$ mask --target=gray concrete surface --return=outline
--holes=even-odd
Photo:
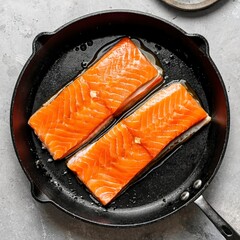
[[[120,9],[127,9],[144,11],[164,18],[176,24],[189,33],[199,33],[206,37],[210,45],[210,53],[224,80],[229,94],[231,111],[231,129],[228,147],[221,167],[213,181],[204,195],[214,208],[240,233],[240,131],[239,123],[240,115],[240,70],[240,0],[222,0],[212,7],[203,11],[192,13],[183,12],[175,10],[162,3],[161,0],[107,0],[103,1],[91,0],[84,1],[78,0],[48,0],[10,0],[6,1],[0,0],[0,143],[0,154],[1,158],[0,171],[0,239],[4,240],[9,239],[80,239],[84,240],[97,239],[110,240],[114,239],[145,240],[152,239],[177,240],[182,239],[186,240],[199,239],[218,240],[223,239],[213,225],[201,212],[196,206],[191,205],[165,220],[147,226],[127,229],[115,229],[96,226],[76,220],[65,214],[51,205],[40,204],[31,197],[29,183],[19,164],[12,145],[9,126],[9,116],[11,97],[18,76],[25,62],[31,54],[33,38],[39,33],[45,31],[52,31],[68,21],[83,15],[101,10]]]

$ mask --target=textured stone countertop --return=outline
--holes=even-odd
[[[240,111],[239,103],[240,97],[240,0],[222,0],[210,8],[199,12],[184,12],[176,10],[166,5],[160,0],[108,0],[104,1],[90,0],[86,1],[74,0],[51,1],[43,0],[29,0],[8,1],[0,0],[0,103],[0,153],[1,157],[0,172],[0,240],[15,239],[80,239],[84,240],[97,239],[110,240],[114,239],[143,240],[154,239],[174,240],[181,239],[188,240],[199,239],[219,240],[223,238],[203,213],[193,204],[171,216],[163,220],[150,225],[134,228],[124,229],[108,228],[97,226],[74,219],[53,206],[49,204],[42,204],[33,199],[30,192],[30,184],[21,167],[15,154],[10,135],[9,118],[11,98],[16,81],[22,68],[32,51],[32,41],[39,32],[52,31],[69,21],[89,13],[102,10],[123,9],[140,10],[163,18],[177,25],[189,33],[198,33],[204,36],[209,42],[211,56],[218,68],[224,80],[229,97],[231,112],[231,128],[228,146],[223,162],[213,181],[203,194],[210,204],[240,233]]]

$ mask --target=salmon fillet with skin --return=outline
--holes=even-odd
[[[74,155],[68,162],[67,165],[88,188],[99,201],[104,205],[110,203],[131,181],[135,176],[143,171],[147,165],[151,163],[156,156],[160,154],[172,143],[180,137],[186,134],[181,140],[197,131],[201,127],[209,122],[210,118],[206,112],[181,83],[174,83],[158,92],[137,110],[131,115],[116,125],[107,133],[95,143]],[[185,134],[190,131],[191,133]]]
[[[114,117],[121,113],[152,89],[164,79],[159,74],[159,70],[152,64],[148,60],[141,52],[135,44],[128,38],[123,38],[115,45],[93,65],[53,97],[31,116],[28,122],[31,127],[55,160],[64,158],[94,136],[100,130]]]

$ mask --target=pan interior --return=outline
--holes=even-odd
[[[219,104],[213,105],[214,99],[220,98],[225,105],[225,97],[221,87],[217,91],[212,91],[214,86],[219,79],[207,57],[188,37],[178,30],[159,20],[147,16],[132,14],[127,14],[119,20],[119,16],[98,15],[77,21],[49,37],[28,64],[22,74],[13,100],[12,123],[15,146],[21,164],[32,183],[53,202],[62,209],[79,218],[105,225],[134,225],[149,222],[163,217],[177,210],[185,204],[180,198],[181,193],[186,190],[190,192],[190,201],[201,189],[197,190],[192,187],[194,181],[198,179],[202,180],[204,186],[212,176],[219,163],[225,139],[226,121],[226,110],[219,110]],[[147,48],[151,50],[160,61],[165,72],[165,83],[183,79],[187,81],[197,94],[206,110],[213,118],[212,123],[205,127],[197,133],[188,141],[166,156],[167,160],[161,166],[157,166],[143,178],[127,190],[106,208],[102,207],[91,195],[84,186],[67,168],[64,160],[54,162],[47,150],[43,148],[40,142],[27,125],[28,118],[46,101],[82,71],[95,55],[97,51],[108,43],[123,36],[128,36],[139,39]],[[222,126],[218,121],[222,118]],[[219,139],[218,146],[215,138]]]

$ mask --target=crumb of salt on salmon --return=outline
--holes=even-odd
[[[137,144],[141,144],[141,138],[135,137],[134,140],[135,143]]]
[[[98,92],[96,91],[91,90],[90,93],[91,98],[96,98],[98,94]]]

